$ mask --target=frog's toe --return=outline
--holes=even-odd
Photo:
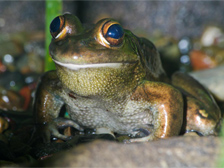
[[[65,140],[69,140],[73,137],[70,136],[68,136],[58,133],[60,132],[56,129],[53,129],[52,132],[52,136],[59,139]]]
[[[58,128],[75,127],[74,128],[80,131],[84,131],[85,130],[81,127],[75,122],[73,120],[62,118],[59,117],[59,118],[54,119],[54,121],[56,124]]]
[[[151,134],[151,130],[147,128],[136,128],[138,129],[133,129],[134,132],[138,132],[137,133],[135,136],[139,137],[143,137],[148,136]]]
[[[64,140],[68,140],[71,139],[71,136],[67,136],[60,133],[59,134],[58,128],[74,127],[76,129],[80,131],[83,131],[83,128],[81,127],[76,123],[72,120],[63,118],[57,118],[43,126],[42,131],[43,142],[46,143],[50,143],[51,141],[51,136],[55,137],[56,138]]]
[[[152,130],[152,126],[149,126],[147,125],[139,128],[133,129],[133,131],[138,133],[134,134],[136,135],[134,136],[138,138],[135,138],[124,140],[124,143],[128,143],[141,142],[151,141],[157,139],[154,134],[154,131]]]
[[[124,143],[132,143],[141,142],[145,142],[154,140],[158,139],[152,134],[149,135],[141,138],[134,138],[126,140],[124,140]]]

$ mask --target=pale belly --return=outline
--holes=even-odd
[[[153,125],[154,117],[153,113],[148,109],[149,105],[142,102],[127,101],[114,104],[115,103],[107,103],[90,99],[80,98],[81,99],[71,100],[67,101],[66,109],[67,109],[71,119],[81,126],[94,129],[101,128],[106,128],[113,132],[121,134],[125,134],[134,135],[138,132],[137,129],[142,128],[146,128]]]

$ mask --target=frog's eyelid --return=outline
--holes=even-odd
[[[59,65],[67,68],[73,70],[77,70],[85,68],[97,68],[104,67],[115,68],[119,68],[125,63],[108,63],[92,64],[81,64],[83,65],[76,64],[66,63],[62,63],[53,59],[54,62]]]
[[[62,32],[62,31],[54,38],[57,39],[61,36]]]
[[[65,35],[65,34],[69,33],[67,34],[70,34],[72,30],[71,29],[69,26],[65,26],[58,34],[55,38],[56,39],[60,39],[60,36],[62,39]]]

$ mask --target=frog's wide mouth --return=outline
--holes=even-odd
[[[119,68],[124,65],[127,64],[131,64],[129,63],[121,63],[123,62],[115,63],[101,63],[85,64],[80,64],[64,63],[60,62],[54,59],[52,59],[55,63],[59,65],[67,68],[73,70],[77,70],[87,68],[99,68],[104,67],[115,68]]]

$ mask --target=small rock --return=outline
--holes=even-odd
[[[199,81],[202,84],[214,95],[214,97],[221,101],[224,101],[224,65],[211,69],[198,71],[197,71],[190,73],[189,74]]]
[[[9,90],[19,91],[25,84],[24,76],[19,72],[18,71],[12,72],[8,72],[8,71],[0,75],[1,80],[0,81],[0,86],[1,86],[8,90],[11,89]]]
[[[217,63],[214,58],[206,54],[205,52],[201,51],[200,51],[195,50],[190,53],[190,58],[193,69],[193,70],[197,70],[208,69],[213,68],[217,66]]]
[[[24,99],[23,109],[25,110],[29,107],[31,99],[31,90],[28,86],[24,86],[19,92],[19,93]]]
[[[210,46],[214,44],[215,44],[216,40],[217,39],[223,35],[223,34],[222,30],[218,27],[214,26],[210,26],[206,28],[203,32],[201,38],[201,44],[204,46]]]
[[[14,91],[8,90],[3,89],[5,88],[0,87],[0,109],[7,111],[10,110],[17,111],[21,111],[23,110],[24,102],[24,98],[18,93]]]

